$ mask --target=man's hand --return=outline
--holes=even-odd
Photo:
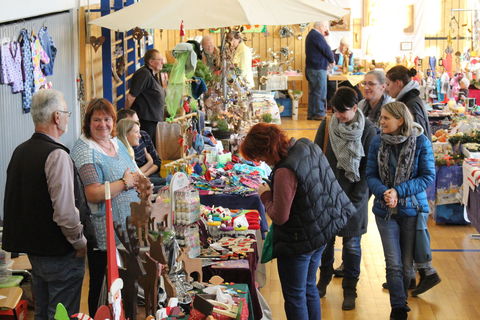
[[[86,253],[87,249],[88,248],[84,247],[76,250],[76,254],[75,256],[79,258],[82,258],[86,256]]]

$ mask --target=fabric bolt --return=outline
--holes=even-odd
[[[17,93],[23,90],[22,60],[21,51],[21,46],[17,41],[14,41],[1,45],[0,50],[0,83],[5,84],[11,85],[12,89],[12,93]]]
[[[22,92],[22,107],[24,112],[27,113],[30,111],[31,104],[34,91],[33,63],[32,58],[32,40],[29,31],[23,28],[20,32],[20,40],[19,40],[21,47],[22,59],[23,85],[24,89]]]
[[[49,58],[49,63],[43,62],[41,64],[41,68],[45,76],[53,75],[54,63],[57,53],[57,49],[54,43],[53,39],[48,32],[47,27],[43,26],[38,33],[38,38],[42,47]]]
[[[31,44],[33,68],[34,92],[36,92],[46,85],[47,79],[44,74],[41,68],[41,63],[49,63],[50,59],[44,50],[38,38],[34,36]]]

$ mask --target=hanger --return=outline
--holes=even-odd
[[[1,37],[0,44],[1,45],[11,42],[11,39],[7,36],[2,38]]]

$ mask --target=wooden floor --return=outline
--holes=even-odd
[[[433,320],[461,320],[480,319],[480,241],[471,239],[470,235],[477,232],[474,228],[469,226],[454,226],[436,225],[434,221],[430,219],[429,228],[432,240],[433,258],[433,265],[438,271],[442,279],[441,283],[429,291],[416,298],[410,297],[408,303],[412,310],[409,314],[410,319]],[[342,311],[341,306],[343,299],[343,294],[341,286],[341,278],[334,278],[328,287],[326,296],[321,299],[322,307],[322,319],[327,320],[349,319],[366,320],[388,319],[390,308],[388,291],[382,289],[381,285],[385,280],[385,264],[380,237],[372,214],[370,214],[368,232],[362,238],[362,259],[360,280],[358,284],[358,296],[355,310],[349,311]],[[283,299],[275,261],[267,263],[267,282],[265,287],[260,290],[272,309],[273,319],[278,320],[286,319],[283,307]],[[287,118],[282,118],[282,126],[290,136],[297,138],[304,137],[314,139],[319,121],[307,121],[303,111],[298,121],[293,121]],[[335,256],[336,260],[335,267],[339,265],[341,260],[341,239],[336,246]]]
[[[437,225],[430,219],[429,228],[432,239],[433,263],[443,280],[438,286],[417,298],[409,297],[409,305],[412,310],[409,314],[410,319],[429,320],[475,320],[480,318],[480,240],[472,240],[469,236],[477,231],[469,226],[447,226]],[[388,291],[382,289],[381,285],[385,279],[385,265],[380,238],[372,214],[369,218],[370,223],[367,234],[362,237],[362,248],[363,252],[356,310],[342,312],[341,307],[343,298],[340,278],[334,278],[327,290],[326,296],[321,299],[322,305],[322,315],[324,320],[354,319],[359,320],[367,320],[388,319],[390,308]],[[275,261],[267,264],[267,284],[261,291],[270,306],[274,320],[281,320],[286,319],[283,307],[283,299]],[[304,137],[313,139],[320,121],[306,121],[305,109],[301,109],[300,120],[294,121],[287,118],[282,118],[282,126],[290,136],[297,138]],[[87,312],[88,271],[84,281],[81,305],[81,312]],[[337,245],[335,267],[340,263],[341,254]],[[33,319],[31,311],[26,319]]]

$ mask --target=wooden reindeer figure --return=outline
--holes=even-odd
[[[192,280],[191,274],[198,274],[198,279],[196,279],[197,281],[202,282],[202,263],[200,259],[193,259],[189,257],[188,252],[186,249],[181,249],[181,253],[177,260],[178,262],[183,261],[183,267],[187,275],[187,279]]]
[[[121,225],[114,223],[116,234],[118,238],[125,248],[124,256],[125,258],[125,268],[119,268],[120,276],[123,279],[124,285],[122,292],[124,304],[125,315],[127,319],[137,319],[137,306],[138,284],[138,279],[147,275],[142,262],[139,256],[140,251],[139,246],[139,242],[135,235],[135,229],[129,221],[130,217],[127,217],[126,225],[128,230],[124,231]]]
[[[144,267],[146,271],[146,275],[140,277],[139,282],[144,290],[145,302],[145,315],[155,315],[157,310],[158,297],[159,275],[160,272],[159,267],[159,263],[151,257],[149,253],[145,253],[145,262],[143,262]]]
[[[138,186],[137,188],[141,202],[133,202],[130,204],[131,210],[131,223],[135,226],[137,233],[138,239],[141,246],[147,246],[147,239],[148,227],[152,206],[150,199],[153,192],[153,187],[149,179],[143,175],[139,175],[138,180]]]
[[[153,236],[149,235],[148,239],[150,246],[150,257],[162,265],[161,275],[162,275],[164,281],[165,291],[168,297],[176,297],[176,289],[169,277],[168,272],[169,274],[168,260],[163,243],[163,239],[161,235],[159,235],[156,240]]]

